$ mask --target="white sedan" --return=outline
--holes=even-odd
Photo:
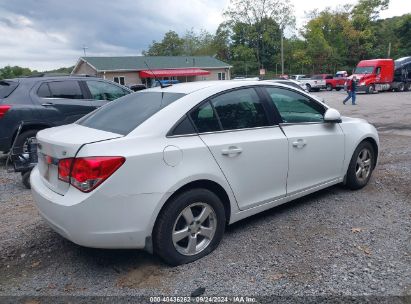
[[[102,248],[143,248],[158,255],[168,263],[174,265],[191,262],[208,254],[217,247],[223,235],[225,226],[265,210],[338,183],[343,183],[353,190],[366,186],[377,161],[379,140],[376,129],[364,120],[345,117],[308,94],[284,85],[261,81],[210,81],[179,84],[164,88],[157,87],[125,96],[93,112],[73,124],[40,131],[37,135],[39,162],[31,175],[32,194],[40,213],[53,229],[66,238],[83,246]]]

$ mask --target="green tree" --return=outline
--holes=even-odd
[[[205,30],[201,30],[199,34],[196,34],[193,29],[187,32],[183,38],[184,44],[184,55],[193,56],[197,55],[198,56],[202,56],[207,55],[211,56],[215,55],[216,51],[214,47],[214,36]]]
[[[276,43],[272,41],[277,37],[272,37],[275,27],[279,32],[278,37],[282,38],[282,34],[287,26],[295,25],[295,18],[293,12],[293,7],[289,0],[231,0],[228,8],[224,13],[236,32],[235,27],[242,26],[242,35],[247,41],[243,40],[245,44],[254,50],[256,59],[259,67],[266,67],[267,62],[271,63],[270,54],[266,52]],[[236,34],[238,35],[238,30]]]
[[[285,54],[285,60],[287,63],[285,72],[288,74],[306,74],[311,72],[311,68],[313,63],[311,57],[308,53],[307,48],[307,42],[293,35],[291,38],[285,40],[285,48],[287,51]],[[280,62],[279,59],[275,62]]]
[[[5,67],[0,69],[0,79],[4,79],[13,78],[19,77],[32,75],[33,72],[38,72],[36,71],[32,71],[28,68],[24,68],[17,66],[12,66],[14,67],[9,66],[5,66]]]
[[[357,57],[358,59],[362,59],[367,58],[368,54],[372,53],[373,48],[376,43],[376,38],[372,29],[372,23],[376,21],[381,11],[387,9],[389,4],[389,0],[359,0],[359,2],[353,7],[352,12],[352,22],[354,27],[357,31],[355,48]]]
[[[355,43],[358,33],[354,28],[350,20],[350,7],[345,6],[338,8],[334,11],[328,8],[322,12],[314,11],[310,13],[311,18],[301,32],[306,42],[305,49],[307,54],[311,60],[312,68],[312,72],[334,72],[340,66],[345,64],[346,60],[356,54],[350,54],[353,50],[352,48]]]
[[[152,56],[179,56],[183,55],[184,51],[184,41],[176,32],[172,31],[168,31],[164,36],[161,42],[153,41],[149,47],[147,51],[143,51],[143,55]]]
[[[227,62],[231,60],[231,55],[230,44],[232,31],[228,23],[224,22],[219,25],[213,38],[213,42],[212,42],[216,57],[219,59]]]
[[[172,31],[167,32],[164,36],[161,42],[153,41],[149,47],[147,51],[143,51],[143,55],[152,56],[180,56],[187,55],[185,56],[208,55],[215,55],[216,51],[214,41],[214,36],[205,30],[201,30],[198,35],[192,28],[191,30],[187,30],[184,36],[180,38],[176,32]]]
[[[398,56],[411,56],[411,14],[407,14],[402,16],[398,23],[398,26],[395,32],[396,32],[400,44],[398,47]]]

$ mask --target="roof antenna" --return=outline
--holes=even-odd
[[[149,66],[145,60],[144,62],[145,64],[154,77],[154,80],[158,82],[161,88],[163,88],[171,86],[173,84],[170,84],[164,85],[157,77],[154,73]]]

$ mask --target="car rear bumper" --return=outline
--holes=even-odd
[[[144,248],[146,244],[146,238],[151,236],[152,224],[152,218],[156,211],[159,203],[164,195],[158,193],[133,196],[121,195],[111,196],[111,192],[102,190],[85,194],[71,186],[64,196],[51,191],[44,183],[37,167],[32,170],[30,179],[33,198],[40,214],[50,226],[54,230],[59,234],[77,244],[88,247],[101,248]]]

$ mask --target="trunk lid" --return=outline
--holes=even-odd
[[[123,136],[118,134],[90,128],[74,124],[68,125],[42,130],[37,134],[38,150],[38,167],[43,181],[49,189],[59,194],[64,195],[69,188],[69,184],[58,179],[58,161],[61,159],[75,157],[80,148],[86,144],[118,138]]]

